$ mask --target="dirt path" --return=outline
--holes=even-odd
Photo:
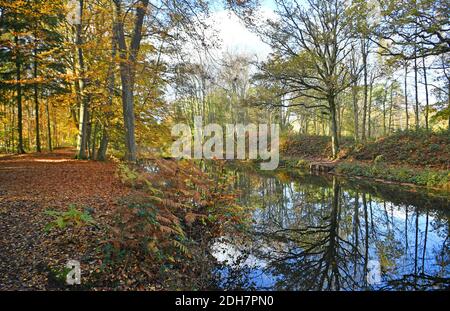
[[[62,149],[49,153],[6,156],[0,157],[0,290],[25,289],[52,289],[51,267],[63,265],[69,259],[81,260],[89,271],[84,273],[92,273],[100,263],[93,248],[101,237],[101,233],[93,229],[85,230],[78,235],[76,243],[69,244],[54,232],[47,233],[43,230],[49,219],[43,212],[47,209],[66,209],[70,203],[84,208],[89,207],[95,219],[108,218],[117,203],[118,198],[130,192],[114,177],[115,165],[110,162],[80,161],[74,159],[74,150]]]

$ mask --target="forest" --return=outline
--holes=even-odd
[[[412,290],[445,289],[450,285],[448,246],[450,193],[450,2],[444,0],[0,0],[0,290],[227,290]],[[233,161],[215,143],[215,157],[189,159],[172,156],[174,126],[184,124],[193,131],[187,139],[195,144],[196,119],[200,117],[204,124],[275,124],[279,126],[279,165],[275,171],[260,170],[261,157],[252,157],[251,146]],[[277,152],[272,131],[270,152]],[[244,131],[241,136],[251,144],[252,136]]]

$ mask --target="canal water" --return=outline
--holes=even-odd
[[[396,186],[339,178],[330,175],[318,176],[306,174],[281,172],[270,174],[233,170],[228,173],[235,175],[234,182],[230,187],[238,191],[240,204],[252,211],[252,225],[245,235],[223,237],[211,242],[211,252],[219,264],[214,272],[220,289],[291,290],[423,290],[448,289],[450,280],[449,231],[450,199],[447,193],[433,193]]]

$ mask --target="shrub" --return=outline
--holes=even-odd
[[[94,224],[95,222],[87,209],[80,211],[75,204],[70,204],[68,211],[63,211],[47,210],[43,213],[50,216],[54,219],[48,223],[45,228],[45,231],[49,231],[55,228],[63,229],[69,226],[80,227],[84,225]]]
[[[186,259],[197,256],[195,248],[199,243],[198,239],[206,239],[223,235],[228,230],[242,226],[249,218],[245,210],[236,204],[236,195],[228,191],[229,179],[226,174],[218,174],[215,179],[203,172],[189,161],[176,161],[159,159],[146,164],[145,167],[129,167],[125,165],[120,165],[118,175],[122,177],[124,183],[131,185],[139,184],[142,191],[135,195],[124,198],[121,203],[120,207],[115,213],[115,222],[111,230],[112,236],[106,249],[108,260],[113,261],[114,254],[119,254],[121,258],[127,257],[140,258],[139,262],[151,266],[158,263],[186,264]]]
[[[394,167],[389,167],[385,165],[375,164],[377,165],[369,165],[349,163],[342,163],[337,166],[336,171],[341,174],[352,176],[363,176],[371,178],[379,178],[392,181],[399,182],[413,183],[421,186],[436,187],[446,189],[450,189],[450,171],[446,170],[440,171],[428,169],[424,170],[415,170],[403,167],[398,168]]]

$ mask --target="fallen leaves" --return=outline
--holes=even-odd
[[[105,231],[94,225],[84,226],[75,232],[73,227],[46,233],[44,228],[53,218],[44,214],[45,210],[66,211],[70,203],[82,207],[89,208],[93,218],[98,222],[107,225],[110,220],[112,212],[117,206],[118,198],[128,194],[133,190],[121,184],[115,175],[115,163],[73,160],[74,152],[69,149],[61,149],[51,153],[31,154],[16,156],[0,157],[0,290],[20,290],[71,289],[60,282],[58,283],[52,272],[62,268],[70,258],[81,261],[83,283],[91,289],[106,289],[113,286],[115,281],[101,273],[102,255],[98,247],[105,238]]]

